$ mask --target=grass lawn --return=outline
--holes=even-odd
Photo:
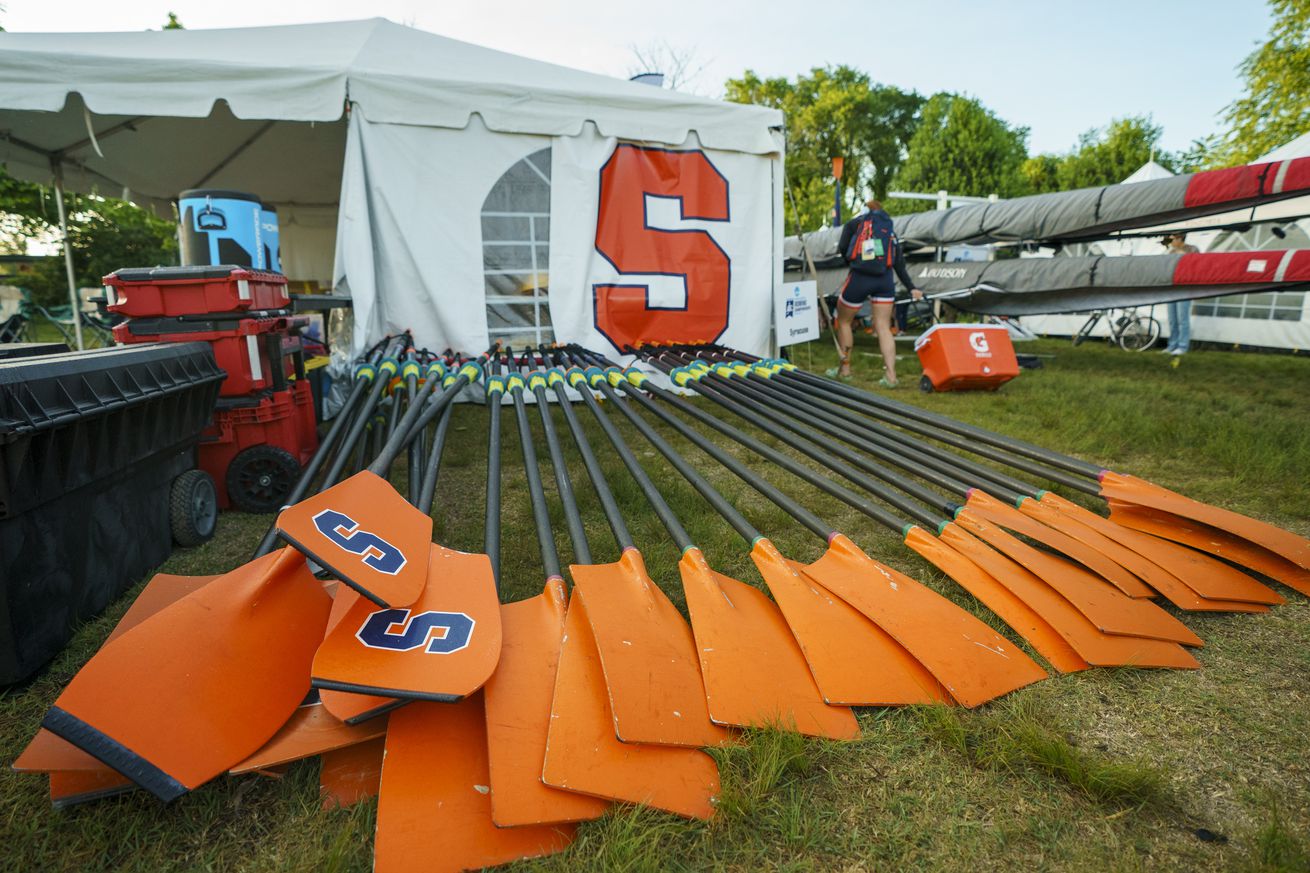
[[[844,745],[766,732],[719,756],[725,791],[716,820],[697,824],[628,808],[582,827],[571,851],[523,868],[616,870],[813,869],[1310,870],[1310,601],[1284,588],[1289,603],[1261,616],[1186,616],[1186,623],[1206,640],[1200,671],[1097,670],[1046,680],[974,711],[931,707],[860,710],[863,738]],[[1310,536],[1310,361],[1303,357],[1199,351],[1172,367],[1167,356],[1043,340],[1023,348],[1049,357],[996,394],[933,394],[902,388],[896,397],[1146,478]],[[140,792],[58,813],[50,809],[41,777],[0,772],[0,868],[19,870],[369,870],[375,803],[327,812],[319,810],[316,761],[306,761],[277,779],[255,776],[219,780],[164,808]],[[480,406],[457,409],[433,508],[437,539],[457,549],[481,551],[487,426]],[[10,762],[29,740],[60,688],[100,643],[131,600],[130,594],[80,631],[68,649],[28,685],[0,693],[0,761]],[[925,582],[998,626],[993,616],[867,518],[734,448],[733,452],[885,562]],[[761,585],[741,541],[625,422],[620,426],[716,570]],[[511,410],[504,426],[503,597],[535,595],[543,582]],[[586,411],[579,408],[652,575],[681,607],[677,551]],[[808,562],[822,554],[823,543],[665,427],[660,428],[790,557]],[[244,562],[271,518],[228,513],[212,543],[176,553],[161,570],[185,574],[220,573]],[[617,551],[572,447],[567,450],[596,562],[615,560]],[[870,337],[856,347],[857,385],[871,386],[879,374]],[[816,343],[796,350],[796,362],[818,372],[833,363],[831,346]],[[549,470],[544,470],[561,556],[572,555]],[[919,367],[905,344],[900,378],[917,385]]]

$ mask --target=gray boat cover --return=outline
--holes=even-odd
[[[894,218],[896,232],[906,250],[946,245],[1028,241],[1065,242],[1103,238],[1116,232],[1231,211],[1310,193],[1310,156],[1138,182],[1060,192],[904,215]],[[837,266],[840,262],[836,251],[839,227],[804,235],[807,248],[818,266]],[[786,241],[785,258],[803,260],[800,240],[793,237]]]

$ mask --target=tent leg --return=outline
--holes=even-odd
[[[72,318],[74,327],[76,347],[80,351],[85,349],[81,323],[81,312],[70,244],[64,195],[62,164],[55,160],[52,167],[54,174],[54,188],[64,256]]]

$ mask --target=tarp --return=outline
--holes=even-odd
[[[949,209],[898,216],[894,227],[907,250],[931,246],[1029,241],[1063,242],[1101,238],[1116,231],[1143,228],[1270,203],[1310,192],[1310,158],[1293,158],[1218,170],[992,202],[963,205]]]
[[[1119,257],[1098,256],[1019,259],[970,263],[918,263],[909,268],[916,285],[933,298],[945,299],[958,308],[982,314],[1021,316],[1074,312],[1237,294],[1301,290],[1310,287],[1310,249],[1256,252],[1221,252]]]
[[[487,282],[512,274],[539,299],[547,286],[541,261],[588,258],[596,245],[594,227],[571,235],[586,252],[565,252],[550,238],[549,211],[536,210],[531,220],[535,238],[516,238],[517,212],[489,208],[492,199],[513,200],[516,173],[528,153],[580,135],[670,149],[708,150],[758,158],[770,174],[753,173],[742,185],[768,184],[742,201],[780,215],[781,113],[770,108],[726,103],[538,62],[377,20],[248,29],[84,34],[0,34],[0,160],[17,177],[48,184],[57,161],[71,190],[128,196],[171,217],[171,202],[182,189],[202,187],[248,190],[279,209],[284,265],[303,272],[290,278],[331,278],[336,286],[357,295],[355,345],[361,347],[387,331],[411,326],[425,345],[485,348]],[[748,257],[775,264],[781,226],[741,210],[725,225],[707,231],[736,263]],[[735,307],[751,337],[766,336],[773,281],[740,290],[757,298],[754,307]],[[579,310],[564,297],[591,301],[591,285],[550,283],[549,309]],[[514,246],[541,256],[533,270],[500,268]],[[333,256],[324,228],[340,205]],[[641,285],[644,275],[624,272],[625,283]],[[556,331],[560,341],[586,338]],[[495,222],[499,238],[483,233]],[[581,322],[563,318],[561,329]]]

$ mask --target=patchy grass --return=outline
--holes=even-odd
[[[1261,616],[1184,616],[1205,641],[1200,672],[1095,670],[1042,682],[974,711],[938,707],[860,711],[863,737],[852,743],[818,743],[777,731],[752,731],[741,745],[717,751],[724,787],[719,817],[692,824],[645,810],[623,807],[582,828],[570,852],[517,866],[545,870],[827,870],[831,869],[1306,870],[1310,839],[1310,601],[1284,589],[1289,603]],[[1304,357],[1192,352],[1175,369],[1164,356],[1043,340],[1024,349],[1052,357],[995,394],[923,394],[907,387],[894,397],[1111,466],[1310,535],[1310,363]],[[375,804],[325,812],[317,804],[317,762],[295,764],[280,780],[254,776],[217,781],[165,808],[137,793],[57,813],[50,809],[39,777],[0,772],[0,868],[20,870],[369,870]],[[482,551],[487,426],[481,408],[461,407],[455,414],[433,511],[437,539],[462,550]],[[887,563],[932,587],[1012,636],[968,595],[900,545],[900,536],[731,445],[732,454]],[[25,685],[0,692],[0,761],[13,760],[62,686],[96,649],[131,600],[130,593],[84,627],[47,669]],[[760,585],[744,543],[620,416],[619,428],[717,571]],[[538,594],[543,581],[512,408],[504,410],[502,595],[507,600]],[[654,578],[680,607],[679,552],[585,408],[577,409]],[[662,424],[658,429],[791,558],[810,562],[825,545]],[[160,569],[174,573],[217,573],[243,563],[272,518],[226,513],[214,542],[177,553]],[[616,560],[616,547],[558,409],[554,412],[596,562]],[[566,565],[573,558],[536,409],[528,408],[559,550]],[[798,348],[796,361],[818,372],[832,364],[831,347]],[[860,355],[856,384],[873,387],[877,361]],[[900,373],[907,386],[916,383],[919,369],[906,345]]]

